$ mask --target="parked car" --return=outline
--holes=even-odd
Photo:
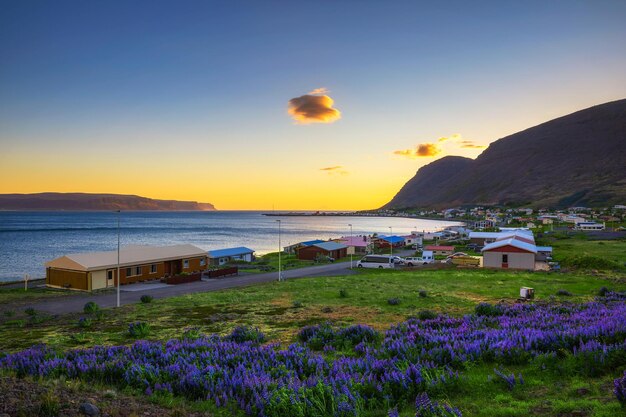
[[[404,258],[404,264],[410,267],[417,265],[426,265],[433,262],[431,261],[433,260],[425,260],[424,258],[420,257],[408,257]]]
[[[390,268],[394,268],[396,264],[393,260],[394,257],[389,256],[385,255],[367,255],[357,262],[357,268],[378,268],[383,269]]]
[[[403,265],[405,262],[406,261],[402,258],[398,256],[392,256],[394,264],[401,265]]]

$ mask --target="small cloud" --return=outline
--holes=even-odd
[[[420,144],[414,149],[398,150],[394,152],[394,154],[413,159],[421,157],[429,157],[434,156],[440,153],[441,151],[436,144],[432,143],[423,143],[425,144]]]
[[[349,174],[349,172],[343,169],[343,166],[330,166],[332,167],[328,167],[320,168],[321,171],[325,171],[326,172],[330,175],[340,175],[344,176]]]
[[[470,140],[466,140],[458,142],[462,148],[481,149],[486,147],[487,146],[481,145],[479,145]]]
[[[330,92],[327,88],[323,87],[319,88],[317,88],[313,90],[306,94],[315,95],[326,95]]]
[[[325,88],[318,88],[305,95],[291,99],[288,103],[288,112],[298,124],[321,123],[331,123],[341,119],[341,113],[338,109],[333,108],[334,100],[326,94],[329,91]]]
[[[453,134],[453,135],[446,137],[442,137],[438,138],[438,142],[451,141],[457,141],[461,139],[463,137],[459,134]]]

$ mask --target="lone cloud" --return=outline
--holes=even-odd
[[[436,144],[430,143],[423,143],[425,144],[420,144],[414,149],[398,150],[393,153],[396,155],[398,155],[412,159],[420,157],[427,157],[434,156],[440,153],[441,151]]]
[[[348,175],[348,171],[344,170],[342,166],[330,166],[332,167],[328,167],[320,168],[320,171],[324,171],[328,173],[330,175],[341,175],[343,176]]]
[[[338,109],[333,108],[334,100],[325,93],[329,92],[324,88],[318,88],[305,95],[291,99],[288,103],[288,112],[298,124],[321,123],[331,123],[341,118],[341,113]]]

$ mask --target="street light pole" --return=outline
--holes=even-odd
[[[117,288],[116,295],[117,299],[116,306],[120,308],[120,222],[121,210],[117,210],[118,215],[117,216]]]
[[[393,257],[393,244],[391,240],[390,240],[389,245],[390,243],[390,256]],[[389,227],[390,231],[390,239],[392,239],[393,234],[392,232],[392,228],[391,226]],[[392,261],[393,263],[393,258]]]
[[[352,245],[352,249],[353,248],[350,254],[350,264],[351,270],[353,267],[353,253],[355,249],[355,246],[351,244],[353,244],[353,237],[352,224],[349,224],[350,230],[350,245]]]
[[[278,223],[278,281],[282,281],[281,256],[281,249],[282,251],[281,244],[281,220],[279,219],[275,221],[279,222]]]

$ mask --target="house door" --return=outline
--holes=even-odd
[[[507,267],[508,269],[508,254],[503,254],[502,257],[502,262],[501,267],[506,269]]]
[[[106,286],[109,287],[113,287],[115,286],[114,273],[116,271],[112,270],[107,270],[107,279]]]

